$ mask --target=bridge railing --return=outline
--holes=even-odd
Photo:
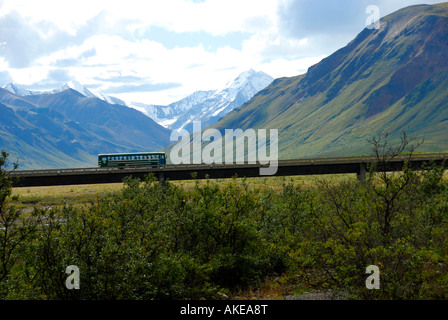
[[[105,168],[101,167],[81,168],[15,171],[10,173],[12,177],[17,178],[14,186],[39,186],[108,183],[122,182],[124,178],[131,176],[142,179],[151,172],[160,180],[186,180],[193,179],[193,172],[196,179],[211,178],[230,178],[236,175],[240,177],[256,177],[260,175],[261,164],[258,162],[254,164],[227,164],[169,165],[153,167],[145,167]],[[367,156],[361,157],[333,158],[300,159],[280,160],[275,176],[311,175],[352,173],[358,174],[358,178],[365,179],[369,164],[378,163],[379,159]],[[417,167],[425,163],[434,162],[439,165],[448,165],[448,154],[444,153],[436,154],[427,154],[401,155],[390,160],[385,170],[390,171],[397,171],[401,170],[405,162],[409,162],[412,166]]]

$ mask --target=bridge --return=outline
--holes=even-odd
[[[33,170],[27,170],[10,172],[11,176],[15,178],[14,187],[23,187],[92,184],[117,183],[122,182],[125,178],[130,176],[143,180],[147,175],[152,173],[159,181],[170,180],[187,180],[208,178],[212,179],[237,177],[260,177],[260,163],[255,164],[232,164],[169,165],[154,167],[100,168],[102,167],[65,169]],[[350,157],[348,158],[308,159],[296,160],[278,160],[278,169],[275,176],[342,174],[356,173],[360,179],[365,179],[370,164],[379,162],[376,157]],[[387,161],[383,169],[387,171],[401,171],[406,161],[414,169],[421,168],[424,163],[428,164],[432,162],[438,165],[443,165],[448,169],[448,153],[401,155]]]

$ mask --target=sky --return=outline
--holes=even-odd
[[[443,1],[417,0],[77,0],[0,0],[0,87],[11,82],[36,90],[47,90],[56,88],[71,80],[78,81],[88,88],[97,90],[125,101],[164,105],[174,102],[198,90],[218,89],[244,71],[251,69],[264,72],[275,78],[295,76],[306,72],[308,68],[347,44],[366,27],[374,12],[367,10],[372,5],[376,6],[381,17],[407,6],[418,4],[435,4]]]

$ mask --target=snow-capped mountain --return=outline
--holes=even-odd
[[[9,83],[9,84],[3,86],[2,88],[7,90],[16,95],[21,96],[26,96],[40,94],[46,92],[34,91],[26,89],[22,86],[18,84],[13,83]]]
[[[25,96],[45,94],[52,94],[62,92],[68,89],[72,89],[80,93],[86,97],[91,98],[95,97],[107,102],[111,104],[117,104],[126,106],[125,102],[117,98],[106,95],[98,91],[92,89],[88,89],[80,83],[76,81],[70,81],[56,89],[43,91],[31,90],[26,89],[24,86],[18,84],[10,83],[2,87],[3,88],[19,96]]]
[[[167,128],[170,128],[172,124],[176,122],[178,118],[182,116],[188,112],[193,105],[200,104],[213,94],[215,91],[198,91],[179,101],[171,104],[167,106],[159,105],[149,105],[141,103],[133,102],[131,103],[131,107],[135,108],[148,116],[161,125]]]
[[[68,89],[72,89],[89,98],[97,98],[112,104],[122,105],[133,108],[143,113],[164,127],[172,130],[185,129],[191,132],[193,121],[201,121],[203,128],[213,124],[234,109],[239,107],[251,99],[257,93],[269,85],[275,79],[263,72],[257,72],[252,69],[242,73],[235,79],[229,82],[221,89],[206,91],[198,91],[190,95],[183,99],[165,106],[155,105],[151,105],[135,102],[128,104],[117,98],[106,95],[96,90],[87,88],[77,81],[70,81],[56,89],[44,91],[29,90],[23,86],[12,83],[6,84],[3,88],[19,96],[23,97],[32,95],[51,94],[59,93]]]
[[[62,92],[68,89],[72,89],[76,91],[89,98],[97,97],[91,92],[91,91],[77,81],[69,81],[60,87],[51,91],[51,93],[57,93]]]
[[[259,72],[251,70],[242,73],[235,79],[227,83],[223,88],[209,91],[198,91],[177,102],[175,102],[167,106],[147,105],[139,103],[132,103],[131,106],[141,111],[160,124],[172,130],[186,129],[191,132],[193,121],[201,121],[204,128],[215,123],[222,117],[234,109],[239,107],[251,99],[257,93],[269,85],[275,79],[263,72]]]

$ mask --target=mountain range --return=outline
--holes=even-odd
[[[159,124],[171,130],[185,129],[191,132],[193,121],[201,121],[204,128],[215,123],[235,108],[240,106],[248,101],[257,93],[269,85],[275,79],[265,73],[251,69],[242,73],[235,79],[228,82],[223,88],[212,90],[195,92],[180,100],[165,106],[161,105],[154,105],[137,102],[127,103],[117,98],[105,94],[97,90],[87,88],[80,83],[73,80],[66,83],[58,88],[52,90],[42,91],[30,90],[19,84],[11,83],[3,86],[3,88],[19,96],[29,96],[59,93],[68,89],[72,89],[89,98],[97,98],[112,104],[127,106],[140,111],[152,119]]]
[[[56,89],[44,91],[29,90],[19,84],[9,83],[0,90],[0,108],[4,111],[0,120],[0,146],[19,159],[21,169],[95,166],[97,154],[101,153],[147,151],[155,151],[168,146],[171,129],[183,128],[192,131],[192,121],[201,120],[204,126],[214,123],[234,108],[240,106],[273,81],[273,78],[264,73],[250,70],[243,73],[220,90],[198,91],[179,101],[166,106],[159,107],[137,103],[128,104],[119,99],[88,88],[76,81],[70,81]]]
[[[418,151],[448,151],[448,2],[435,5],[420,5],[404,8],[381,19],[379,29],[366,28],[350,43],[310,68],[306,74],[293,77],[277,79],[242,106],[235,109],[212,127],[219,129],[223,133],[226,128],[279,129],[279,158],[283,159],[346,156],[372,153],[367,140],[382,133],[388,133],[391,144],[398,143],[403,131],[409,136],[425,140]]]
[[[72,89],[80,93],[84,96],[90,98],[97,98],[101,100],[105,101],[111,104],[116,104],[126,106],[127,104],[123,101],[115,97],[110,96],[96,90],[87,88],[77,81],[71,80],[58,88],[51,90],[42,91],[32,90],[27,89],[23,86],[18,84],[12,83],[3,86],[3,88],[19,96],[27,96],[58,93],[62,92],[68,89]]]
[[[132,106],[144,113],[160,124],[172,130],[186,129],[189,133],[193,131],[193,121],[201,121],[202,127],[206,127],[215,123],[234,109],[241,106],[252,98],[257,93],[272,83],[274,79],[265,73],[251,69],[242,73],[235,79],[229,82],[222,88],[214,90],[204,91],[198,91],[178,101],[165,106],[155,105],[147,105],[139,103],[133,103]]]
[[[101,99],[94,97],[88,97],[71,88],[53,93],[29,94],[22,97],[0,87],[0,147],[10,153],[12,161],[19,160],[20,169],[87,167],[97,166],[97,155],[101,153],[155,151],[168,145],[171,131],[161,126],[137,110],[118,104],[111,104]]]
[[[12,84],[0,89],[0,147],[20,159],[21,169],[95,166],[97,153],[160,150],[170,151],[170,130],[183,128],[191,132],[191,121],[201,120],[203,130],[209,125],[224,134],[226,129],[279,129],[279,159],[287,159],[350,156],[370,153],[369,139],[381,133],[388,133],[392,144],[399,141],[403,130],[410,136],[425,140],[419,151],[448,151],[448,2],[435,5],[420,5],[407,7],[380,19],[380,29],[365,28],[347,45],[308,69],[306,74],[273,80],[265,74],[249,70],[221,89],[196,92],[179,101],[166,106],[158,106],[135,103],[127,105],[120,100],[86,88],[74,81],[50,92],[34,92]]]

